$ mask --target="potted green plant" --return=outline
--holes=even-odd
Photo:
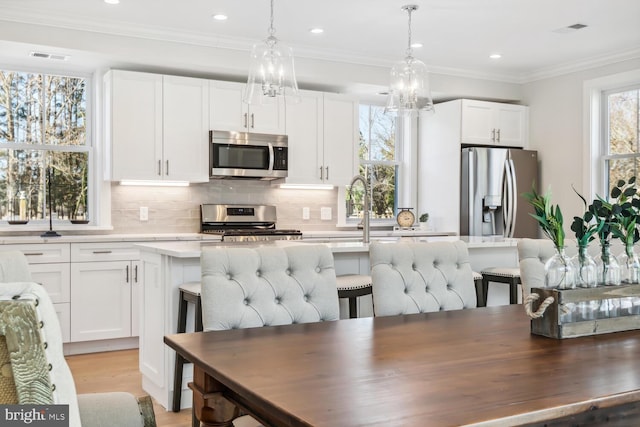
[[[640,221],[640,199],[635,185],[636,179],[632,177],[626,182],[620,179],[611,191],[611,197],[614,202],[614,206],[618,206],[615,216],[618,226],[612,229],[613,236],[619,239],[625,245],[625,250],[618,258],[618,262],[621,268],[621,282],[628,283],[638,283],[640,280],[640,263],[637,255],[634,250],[634,246],[640,239],[640,234],[636,226]]]
[[[530,215],[537,220],[545,235],[550,238],[556,249],[556,254],[545,263],[545,286],[549,288],[566,289],[570,289],[575,288],[575,268],[571,260],[565,253],[565,233],[563,227],[563,216],[559,205],[551,205],[551,194],[548,190],[544,195],[538,194],[534,186],[530,193],[523,193],[523,197],[529,201],[534,208],[535,213]]]
[[[427,213],[423,213],[419,216],[419,220],[420,228],[423,229],[427,230],[427,223],[429,218],[429,214]]]
[[[574,263],[577,268],[576,286],[589,288],[597,286],[597,268],[593,259],[587,251],[589,243],[594,240],[604,223],[594,221],[594,214],[588,208],[586,199],[573,188],[574,192],[579,196],[583,203],[585,211],[582,217],[574,216],[574,220],[570,228],[574,232],[578,249],[578,253],[574,259]]]

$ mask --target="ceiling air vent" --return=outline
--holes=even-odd
[[[553,32],[558,33],[572,33],[587,27],[587,25],[578,23],[565,27],[559,28],[560,29],[553,30]]]
[[[66,55],[53,54],[42,52],[31,52],[30,55],[31,57],[47,59],[56,60],[60,60],[64,61],[68,59],[70,57]]]

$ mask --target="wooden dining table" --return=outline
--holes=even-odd
[[[530,334],[530,322],[520,304],[432,313],[372,318],[347,319],[327,322],[171,335],[165,337],[165,343],[194,364],[194,407],[196,416],[206,425],[227,425],[240,412],[249,413],[266,426],[315,426],[340,427],[363,426],[461,426],[570,425],[575,422],[596,425],[607,420],[611,425],[628,426],[640,425],[640,331],[622,332],[560,340]]]

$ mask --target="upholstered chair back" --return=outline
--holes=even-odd
[[[202,279],[202,313],[204,330],[219,330],[335,320],[339,319],[339,309],[333,255],[326,245],[306,245],[283,247],[268,245],[254,248],[204,247],[201,257]]]
[[[4,374],[0,383],[5,383],[1,386],[7,391],[12,381],[16,388],[16,401],[2,403],[43,404],[47,403],[62,404],[69,404],[69,426],[77,427],[81,425],[75,386],[70,370],[63,356],[62,337],[58,320],[54,307],[45,289],[40,285],[31,281],[26,258],[21,252],[6,251],[0,253],[0,326],[2,337],[0,345],[4,344],[5,357],[8,357],[12,373],[8,379]],[[6,392],[1,395],[6,399],[12,399]],[[8,368],[6,364],[1,368],[3,372]]]
[[[529,295],[532,287],[545,288],[545,273],[544,266],[548,259],[552,257],[556,252],[555,248],[552,241],[548,239],[532,239],[524,238],[519,240],[517,246],[521,278],[524,295]]]
[[[469,261],[468,251],[465,242],[457,241],[453,242],[404,243],[375,243],[370,246],[370,258],[374,312],[375,316],[384,316],[460,309],[476,307],[477,303],[472,271]]]

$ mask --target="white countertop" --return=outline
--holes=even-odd
[[[312,244],[325,244],[335,253],[357,253],[368,252],[370,244],[359,241],[346,241],[324,242],[298,240],[280,241],[231,243],[195,241],[157,242],[141,243],[137,245],[141,250],[181,258],[189,258],[200,257],[202,248],[207,247],[216,248],[231,247],[279,246],[305,245]],[[397,237],[373,238],[373,243],[418,242],[454,241],[461,240],[467,243],[469,249],[505,247],[515,247],[518,240],[500,237],[458,236],[425,236],[421,237]]]
[[[89,235],[65,235],[63,234],[59,237],[51,237],[43,238],[38,235],[34,236],[0,236],[0,244],[26,244],[59,243],[74,243],[97,242],[135,242],[158,241],[220,241],[220,236],[215,236],[198,233],[156,233],[152,234],[111,234]]]

